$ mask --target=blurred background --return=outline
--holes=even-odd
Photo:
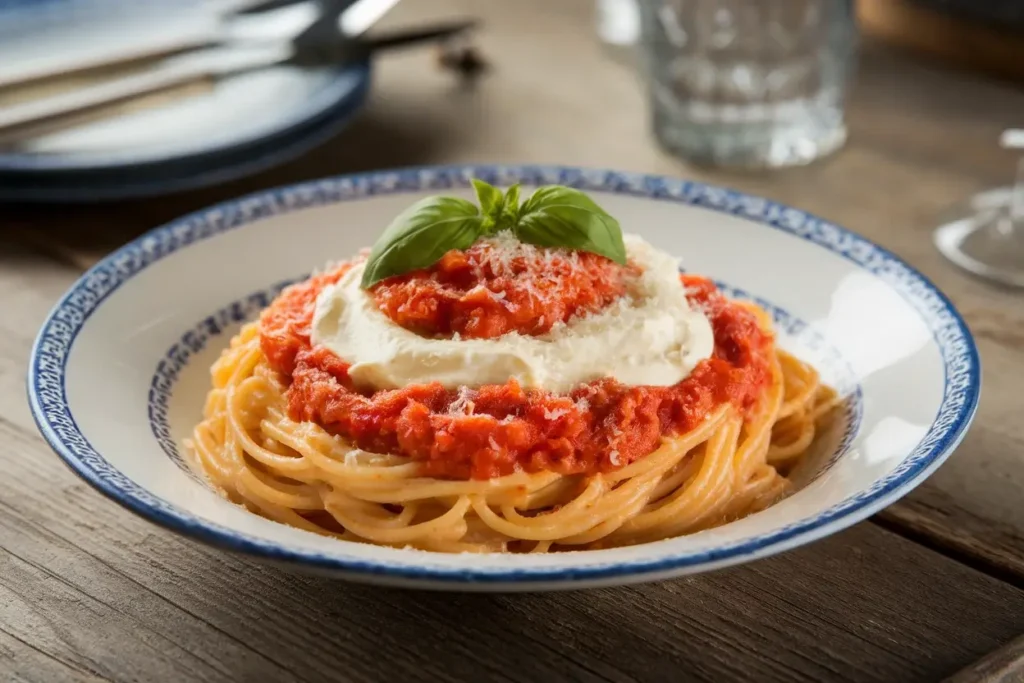
[[[768,195],[835,218],[837,205],[857,200],[835,194],[861,192],[863,202],[890,202],[899,187],[900,213],[928,210],[936,248],[960,266],[1004,284],[1024,284],[1023,198],[1014,209],[1012,186],[1020,137],[1013,134],[1024,72],[1024,4],[1011,0],[563,0],[559,2],[477,0],[0,0],[0,201],[10,208],[0,220],[27,230],[53,217],[54,206],[75,207],[75,225],[55,228],[77,234],[103,222],[98,252],[188,210],[257,189],[345,172],[410,165],[457,162],[531,162],[604,167],[696,177]],[[889,167],[891,182],[869,189],[878,169],[854,188],[834,176],[854,177],[866,155],[893,155],[905,149],[926,169]]]

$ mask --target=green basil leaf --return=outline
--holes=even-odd
[[[504,204],[502,213],[497,222],[496,230],[508,229],[512,229],[519,219],[520,199],[520,185],[517,183],[508,188],[504,196]]]
[[[481,208],[466,200],[449,197],[432,197],[421,200],[401,213],[383,233],[371,250],[362,279],[362,287],[367,288],[389,277],[432,266],[448,251],[468,249],[481,237],[506,229],[512,230],[519,240],[539,246],[567,248],[593,252],[625,265],[626,255],[619,223],[581,191],[563,186],[546,186],[538,189],[520,206],[520,185],[513,185],[504,193],[484,181],[471,179]]]
[[[484,221],[477,207],[471,201],[450,197],[429,197],[415,203],[396,217],[373,246],[364,270],[361,287],[368,288],[385,278],[432,266],[448,251],[466,249],[484,234]]]
[[[518,220],[513,227],[515,235],[523,242],[549,247],[564,247],[596,253],[621,264],[626,264],[626,252],[619,223],[584,193],[577,189],[561,186],[545,186],[537,189],[520,207]]]
[[[485,233],[494,231],[503,213],[505,200],[501,190],[481,180],[473,178],[471,183],[476,193],[480,206],[481,213],[484,218],[484,229]]]

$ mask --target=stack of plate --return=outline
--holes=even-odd
[[[157,107],[143,108],[0,147],[0,201],[95,201],[154,195],[222,182],[268,168],[302,154],[337,133],[362,105],[369,86],[370,64],[364,62],[336,67],[304,68],[277,66],[224,78],[203,92],[178,98]],[[0,0],[0,76],[53,58],[72,63],[117,40],[145,41],[150,36],[216,24],[222,4],[209,0]],[[294,7],[245,17],[249,30],[265,27],[270,35],[284,28]]]

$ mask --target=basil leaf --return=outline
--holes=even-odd
[[[537,189],[521,206],[518,219],[513,228],[515,235],[523,242],[549,247],[563,247],[592,252],[622,264],[626,264],[626,252],[619,223],[580,190],[562,186],[545,186]]]
[[[481,208],[466,200],[449,197],[432,197],[421,200],[401,213],[386,229],[372,249],[364,270],[361,286],[367,288],[389,277],[432,266],[449,250],[466,250],[482,237],[504,229],[512,230],[519,240],[539,246],[575,249],[599,254],[622,264],[626,264],[626,255],[619,223],[581,191],[563,186],[546,186],[538,189],[520,206],[520,185],[513,185],[503,194],[498,188],[478,179],[471,179]]]
[[[493,218],[497,219],[501,213],[505,200],[500,189],[477,178],[471,178],[470,181],[473,185],[473,189],[476,190],[476,198],[480,205],[480,213],[489,218]]]
[[[429,267],[437,262],[447,251],[467,249],[484,234],[484,221],[477,207],[471,201],[450,197],[428,197],[414,204],[397,216],[373,246],[364,270],[361,286],[366,289],[386,278]]]
[[[498,220],[496,230],[508,229],[512,229],[519,219],[520,199],[520,185],[517,183],[508,188],[504,196],[504,205],[502,213]]]
[[[497,188],[481,180],[473,178],[471,183],[476,193],[484,220],[484,233],[494,232],[503,212],[505,200],[501,191]]]

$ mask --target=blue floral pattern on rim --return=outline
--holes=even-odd
[[[977,407],[980,390],[980,365],[977,348],[963,320],[947,298],[924,276],[885,249],[849,231],[807,213],[761,198],[696,182],[642,174],[564,167],[468,165],[417,168],[335,177],[262,192],[191,214],[154,230],[118,250],[90,269],[57,303],[35,341],[29,365],[28,392],[31,409],[41,433],[69,467],[105,495],[154,522],[210,543],[280,561],[295,561],[356,576],[375,576],[461,583],[571,582],[623,576],[640,577],[698,565],[722,564],[794,546],[804,537],[815,537],[863,518],[939,465],[961,439]],[[473,176],[494,184],[563,184],[589,191],[609,192],[683,203],[737,216],[786,232],[831,251],[878,277],[900,294],[919,314],[930,330],[943,359],[945,375],[943,400],[931,427],[910,454],[888,476],[819,514],[753,538],[710,549],[636,560],[590,564],[575,568],[455,568],[431,562],[429,553],[418,553],[415,567],[381,560],[363,560],[282,546],[196,517],[156,497],[113,467],[95,450],[78,428],[67,399],[65,377],[68,354],[85,321],[112,292],[151,264],[188,245],[262,218],[304,208],[383,194],[467,186]]]
[[[172,346],[158,364],[150,385],[147,403],[147,410],[151,429],[162,450],[182,469],[194,479],[201,479],[183,458],[171,433],[169,417],[169,404],[175,383],[192,357],[203,349],[211,339],[222,335],[225,329],[254,319],[262,309],[266,308],[282,289],[292,281],[286,281],[252,294],[241,300],[232,303],[207,317],[183,335],[181,339]]]

